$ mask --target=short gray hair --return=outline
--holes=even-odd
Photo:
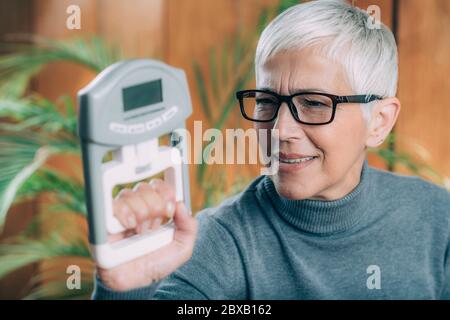
[[[341,0],[317,0],[296,5],[288,9],[279,15],[264,29],[259,40],[256,52],[255,64],[256,70],[266,62],[272,56],[281,51],[304,48],[317,45],[323,53],[341,63],[345,68],[350,85],[356,94],[374,94],[386,97],[396,96],[398,76],[398,61],[397,46],[393,34],[384,24],[380,24],[380,28],[369,28],[367,24],[370,17],[368,13]]]

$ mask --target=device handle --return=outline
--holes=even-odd
[[[103,191],[105,214],[107,231],[111,234],[119,233],[125,230],[124,226],[114,217],[112,202],[114,201],[112,195],[114,186],[141,180],[157,174],[163,171],[165,172],[164,180],[175,190],[175,201],[183,201],[183,182],[181,156],[179,149],[172,147],[158,146],[157,138],[150,141],[136,145],[129,145],[123,146],[118,150],[113,153],[113,160],[103,165],[102,170]]]
[[[114,216],[112,204],[113,200],[112,193],[114,186],[144,179],[164,171],[165,175],[164,179],[174,188],[176,201],[183,201],[185,193],[183,181],[183,167],[180,149],[176,147],[158,146],[158,140],[154,139],[137,145],[129,145],[123,146],[113,153],[113,160],[101,165],[103,197],[103,205],[105,217],[106,231],[111,234],[126,230]],[[111,243],[107,242],[92,243],[93,254],[99,266],[108,269],[142,256],[170,243],[173,239],[175,227],[172,219],[168,223],[157,229],[144,234],[139,234]]]

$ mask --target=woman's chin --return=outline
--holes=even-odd
[[[279,179],[276,177],[272,178],[272,179],[279,195],[290,200],[298,200],[307,199],[314,196],[314,192],[308,188],[304,187],[301,183],[295,183],[291,181],[285,181],[285,179]]]

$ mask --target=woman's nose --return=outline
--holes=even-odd
[[[273,129],[277,129],[278,133],[278,138],[281,140],[288,140],[294,138],[301,138],[304,133],[300,123],[299,123],[294,119],[292,114],[287,103],[283,102],[280,107]]]

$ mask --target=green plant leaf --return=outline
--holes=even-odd
[[[32,144],[35,141],[23,139],[21,144],[16,142],[20,141],[16,139],[15,143],[11,143],[11,140],[5,141],[2,136],[0,139],[0,166],[2,175],[0,177],[0,229],[2,228],[7,212],[14,200],[16,194],[21,185],[37,170],[41,167],[52,153],[53,149],[46,147],[41,147],[38,143]]]
[[[205,115],[206,116],[208,121],[211,121],[212,119],[208,96],[207,89],[205,85],[205,80],[202,73],[200,66],[196,61],[194,61],[193,66],[194,75],[196,80],[197,87],[198,89],[201,102],[201,106]]]
[[[6,92],[4,96],[17,97],[21,92],[23,93],[30,78],[40,71],[42,67],[52,62],[56,62],[60,61],[71,62],[84,66],[95,72],[100,72],[108,66],[122,59],[120,48],[116,46],[108,46],[105,41],[97,37],[93,37],[89,39],[77,38],[69,40],[52,40],[40,37],[28,35],[24,37],[17,37],[19,41],[4,43],[0,44],[0,50],[13,53],[0,56],[0,88],[0,92]]]
[[[28,179],[24,183],[18,191],[17,196],[19,200],[26,197],[30,198],[34,197],[43,192],[50,192],[54,193],[59,203],[49,208],[49,210],[58,210],[69,211],[86,216],[87,212],[85,201],[85,199],[83,183],[70,177],[66,176],[62,173],[50,169],[44,168],[36,172]]]
[[[236,100],[233,94],[228,97],[228,100],[225,105],[221,108],[221,113],[219,118],[215,124],[214,125],[215,128],[222,129],[222,128],[226,121],[231,111],[236,105]],[[233,92],[240,90],[245,87],[248,82],[253,78],[253,73],[251,70],[245,74],[244,78],[238,79],[237,80]]]
[[[281,0],[277,8],[277,12],[278,14],[293,6],[298,4],[302,2],[303,1],[295,0]]]
[[[238,65],[242,60],[243,52],[243,44],[242,42],[246,40],[244,40],[238,35],[234,38],[233,51],[233,63],[234,65]]]
[[[17,99],[24,95],[28,87],[30,78],[36,74],[41,68],[30,68],[27,72],[23,72],[16,75],[3,82],[0,79],[0,97],[8,99]]]
[[[213,140],[209,142],[205,142],[204,145],[202,148],[202,152],[201,157],[202,161],[199,165],[197,171],[197,181],[203,181],[204,179],[204,175],[205,175],[208,164],[206,163],[207,157],[204,157],[204,155],[208,156],[210,154],[210,150],[214,147],[214,140]],[[203,147],[205,146],[206,144],[206,147]]]
[[[228,63],[229,51],[229,47],[230,39],[226,38],[228,39],[225,39],[223,47],[221,48],[222,52],[221,57],[221,67],[222,79],[222,83],[225,84],[228,82]]]
[[[54,40],[42,37],[28,35],[14,42],[2,43],[1,48],[5,50],[15,52],[12,54],[8,54],[1,57],[0,62],[0,75],[9,74],[23,71],[32,68],[41,67],[51,62],[64,61],[74,62],[84,66],[96,72],[100,72],[108,66],[122,59],[120,55],[120,51],[113,46],[108,46],[104,40],[98,37],[92,37],[88,39],[80,38],[75,38],[68,40]]]
[[[56,257],[68,257],[72,256],[77,257],[84,257],[89,258],[90,256],[89,250],[86,246],[83,241],[77,241],[68,242],[55,233],[54,233],[44,240],[40,240],[20,239],[18,244],[4,244],[0,245],[0,278],[19,268],[23,267],[31,263],[37,262],[44,259],[48,259]]]
[[[213,96],[216,100],[217,99],[220,93],[219,93],[218,72],[218,68],[216,54],[215,50],[211,49],[209,53],[209,67],[211,78],[211,84]]]
[[[9,117],[16,121],[15,123],[0,123],[0,130],[18,131],[22,131],[26,129],[38,128],[49,133],[54,133],[60,130],[64,130],[74,137],[76,136],[77,120],[71,100],[64,96],[61,100],[66,109],[66,116],[58,111],[58,106],[50,101],[37,97],[30,97],[18,99],[0,99],[0,117]]]
[[[267,8],[263,8],[259,17],[257,25],[257,33],[260,34],[266,26],[269,18],[269,9]]]

